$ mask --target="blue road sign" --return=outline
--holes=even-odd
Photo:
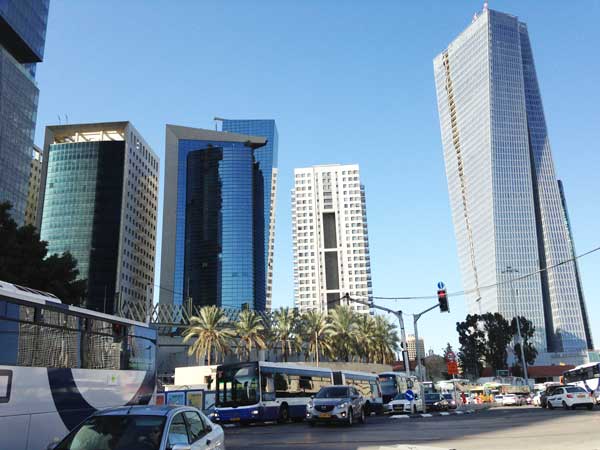
[[[438,282],[437,287],[437,288],[441,290],[445,288],[445,284],[442,281]]]
[[[405,391],[405,396],[406,400],[411,401],[413,401],[415,397],[414,392],[410,389],[409,389]]]

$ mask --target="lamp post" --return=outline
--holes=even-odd
[[[520,348],[521,359],[525,381],[527,386],[529,386],[528,374],[527,369],[527,365],[524,354],[524,344],[521,333],[520,321],[519,318],[517,308],[513,283],[513,277],[509,274],[518,273],[518,269],[508,266],[502,273],[508,275],[509,279],[510,288],[511,294],[511,300],[514,306],[515,319],[517,326],[517,330]]]

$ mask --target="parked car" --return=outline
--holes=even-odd
[[[457,406],[457,402],[452,393],[444,393],[443,396],[447,401],[449,406],[449,409],[456,409],[458,405]]]
[[[505,394],[502,399],[502,405],[505,406],[521,406],[523,403],[521,397],[518,396],[514,394]]]
[[[336,422],[351,425],[357,420],[361,423],[366,423],[365,398],[352,386],[328,386],[320,389],[307,405],[306,419],[312,427],[319,422]]]
[[[426,393],[425,396],[425,405],[427,411],[447,411],[449,408],[449,404],[447,400],[439,393]]]
[[[391,414],[406,413],[410,413],[415,414],[418,412],[424,412],[423,401],[418,394],[415,394],[415,399],[411,401],[406,399],[405,393],[398,393],[386,406],[387,412]]]
[[[503,402],[503,395],[499,394],[494,396],[494,402],[501,405]]]
[[[184,406],[162,405],[160,406],[137,406],[113,408],[95,413],[70,432],[63,440],[56,444],[51,444],[48,448],[53,450],[98,449],[114,450],[118,449],[139,450],[225,450],[223,429],[218,425],[214,424],[196,408]]]
[[[559,387],[553,390],[551,395],[548,396],[547,401],[548,408],[553,409],[561,406],[565,409],[574,409],[578,407],[585,407],[590,410],[592,410],[594,405],[593,399],[589,392],[582,388],[577,386],[566,386],[562,387]]]

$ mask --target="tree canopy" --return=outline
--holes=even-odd
[[[18,226],[10,215],[11,204],[5,202],[0,204],[0,280],[51,293],[60,298],[63,303],[75,305],[79,305],[84,297],[87,284],[85,280],[77,280],[79,273],[76,259],[68,252],[61,255],[53,254],[48,257],[47,242],[41,240],[36,228],[30,225]]]

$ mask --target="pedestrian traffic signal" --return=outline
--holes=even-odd
[[[445,289],[441,289],[437,291],[438,300],[440,311],[441,312],[449,312],[449,306],[448,301],[447,294]]]

